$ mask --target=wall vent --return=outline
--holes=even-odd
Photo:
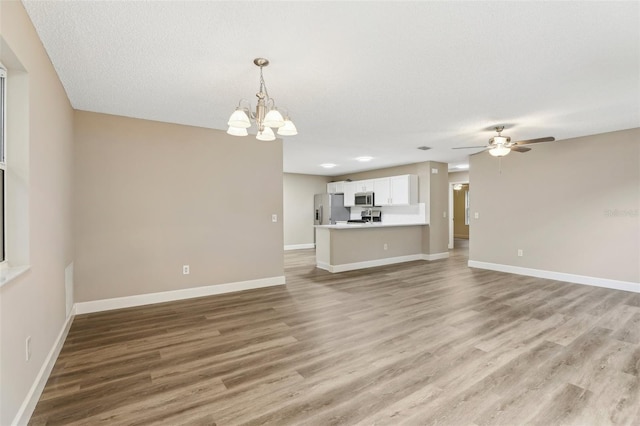
[[[432,148],[430,147],[425,146],[421,146],[416,149],[422,150],[424,151],[429,150]]]

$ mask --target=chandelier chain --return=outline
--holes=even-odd
[[[260,92],[264,92],[266,100],[268,100],[270,99],[267,88],[266,83],[263,76],[263,67],[260,67]]]

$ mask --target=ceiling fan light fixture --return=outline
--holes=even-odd
[[[502,136],[498,135],[500,136],[494,136],[494,137],[490,139],[490,144],[493,145],[504,145],[510,142],[510,137],[506,137]]]
[[[452,149],[473,149],[482,148],[483,150],[488,150],[489,154],[495,157],[502,157],[507,155],[512,151],[522,153],[530,151],[532,149],[521,146],[529,144],[555,141],[555,138],[550,136],[536,139],[523,140],[512,142],[510,136],[502,136],[501,133],[504,129],[504,126],[496,126],[495,130],[498,134],[490,138],[488,146],[476,146],[456,147],[452,147]]]
[[[497,145],[489,150],[490,155],[491,155],[495,157],[502,157],[508,155],[511,150],[510,148],[506,147],[503,145]]]

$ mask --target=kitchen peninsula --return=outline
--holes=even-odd
[[[315,227],[316,237],[316,267],[332,272],[340,272],[417,260],[432,260],[422,251],[423,232],[428,225],[424,223],[392,224],[375,223],[367,223],[363,224],[353,224],[319,225]]]
[[[434,260],[448,258],[448,226],[447,210],[448,200],[448,167],[446,163],[427,162],[370,171],[336,177],[336,181],[327,183],[327,193],[344,193],[344,205],[350,208],[350,219],[347,223],[325,224],[315,224],[316,267],[334,273],[419,260]],[[372,192],[375,198],[370,207],[357,204],[354,195],[359,192]],[[367,209],[379,209],[382,216],[376,218],[368,214]],[[349,223],[361,218],[371,220],[367,223]]]

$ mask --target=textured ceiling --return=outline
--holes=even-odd
[[[267,57],[272,64],[263,71],[269,92],[279,106],[288,108],[300,134],[284,138],[284,168],[286,172],[332,175],[429,160],[460,164],[477,150],[451,150],[455,146],[484,145],[492,135],[491,125],[506,124],[505,134],[516,140],[550,136],[562,139],[640,126],[640,2],[374,2],[38,1],[22,0],[59,75],[74,108],[91,111],[226,130],[227,119],[241,98],[255,100],[260,71],[252,62],[255,57]],[[358,155],[375,157],[369,164],[356,162]],[[327,161],[339,165],[330,171],[318,166]],[[422,144],[433,148],[425,152],[415,149]]]

